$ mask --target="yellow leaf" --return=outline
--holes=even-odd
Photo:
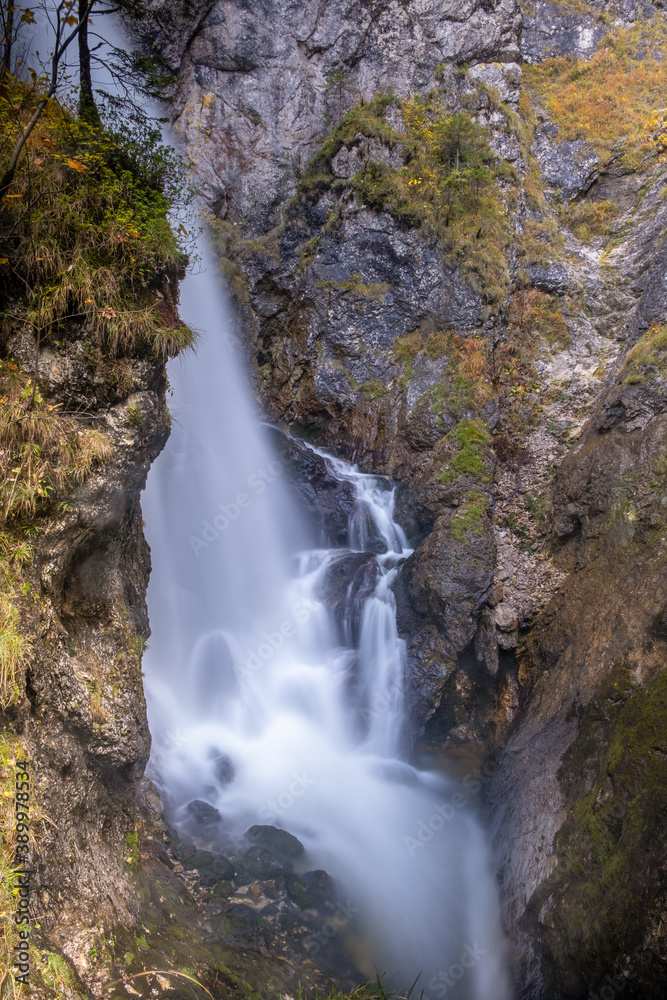
[[[67,162],[69,166],[79,172],[85,172],[88,168],[76,160],[68,158]]]
[[[1,258],[0,259],[0,265],[7,264],[9,261],[9,259],[5,257]]]
[[[136,238],[140,238],[140,234],[137,230],[132,228],[128,228],[128,231],[130,235]]]
[[[78,24],[78,18],[73,15],[71,15],[66,18],[66,22],[69,26],[73,26],[77,24]]]

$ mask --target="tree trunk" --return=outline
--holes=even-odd
[[[3,27],[4,31],[3,48],[2,65],[0,73],[0,79],[5,77],[11,73],[11,59],[14,29],[14,13],[15,9],[13,1],[8,4],[6,11],[6,15],[3,19]]]
[[[96,128],[102,126],[94,98],[92,86],[90,52],[88,38],[88,14],[90,10],[90,0],[79,0],[78,8],[79,22],[78,42],[80,83],[79,98],[79,117],[89,125]]]

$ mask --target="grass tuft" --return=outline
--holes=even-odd
[[[112,357],[139,351],[165,358],[191,343],[194,335],[178,320],[174,302],[165,301],[174,278],[183,275],[187,257],[167,218],[179,165],[159,142],[159,133],[148,132],[143,147],[138,136],[125,136],[90,127],[52,100],[31,135],[23,163],[0,206],[0,333],[7,336],[16,326],[16,303],[24,304],[26,322],[41,343],[55,336],[62,338],[85,324],[88,334]],[[5,86],[0,97],[0,169],[5,168],[18,131],[33,112],[36,99],[33,93],[18,83]]]
[[[570,56],[549,59],[538,65],[524,65],[524,82],[538,97],[550,116],[560,127],[560,139],[585,139],[600,155],[603,167],[615,158],[620,166],[635,168],[646,159],[664,155],[667,150],[667,109],[664,102],[667,89],[667,19],[657,13],[649,22],[641,21],[629,28],[612,30],[589,61],[578,60]]]
[[[622,372],[626,385],[644,381],[651,370],[664,372],[667,367],[667,325],[652,327],[631,349],[627,354]]]

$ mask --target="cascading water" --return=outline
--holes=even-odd
[[[206,331],[196,355],[171,363],[173,429],[167,446],[151,471],[143,503],[153,567],[148,596],[152,636],[145,660],[147,698],[154,745],[151,767],[175,824],[192,835],[193,801],[222,820],[207,834],[209,847],[240,839],[253,824],[271,824],[288,830],[304,843],[308,867],[329,871],[352,910],[347,930],[361,972],[372,975],[375,967],[395,976],[392,984],[404,987],[421,974],[419,985],[431,998],[449,995],[465,1000],[508,1000],[495,886],[484,835],[460,788],[438,772],[418,769],[406,762],[405,650],[397,632],[392,582],[408,552],[406,537],[393,518],[393,491],[336,458],[327,458],[330,473],[355,485],[356,513],[350,518],[348,550],[314,548],[290,501],[283,470],[252,407],[241,364],[225,332],[230,326],[210,260],[203,272],[184,281],[181,314],[194,328]],[[338,621],[322,599],[331,567],[353,552],[366,567],[366,590],[351,585]],[[467,797],[473,801],[481,783],[471,779]]]

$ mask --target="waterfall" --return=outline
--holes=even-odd
[[[346,938],[361,973],[371,976],[379,969],[392,976],[392,986],[405,989],[417,978],[425,1000],[510,1000],[496,887],[487,840],[475,814],[484,777],[472,773],[461,783],[408,761],[405,645],[398,635],[392,583],[411,550],[393,514],[394,491],[384,482],[316,449],[335,477],[353,484],[356,499],[345,548],[318,548],[297,514],[287,486],[284,466],[274,454],[254,405],[211,251],[201,241],[201,266],[181,283],[181,317],[202,335],[196,353],[169,362],[171,437],[150,471],[141,502],[153,566],[147,595],[152,634],[143,659],[148,713],[153,746],[149,768],[175,827],[196,836],[192,802],[205,803],[220,819],[205,845],[223,850],[254,824],[272,824],[295,835],[306,848],[306,868],[323,868],[335,879],[347,910]],[[366,585],[361,598],[350,582],[341,620],[337,622],[322,598],[328,571],[348,554],[368,555]],[[120,24],[109,18],[106,35],[120,47],[127,47]],[[99,67],[95,82],[118,94],[118,83]]]
[[[495,886],[488,847],[474,809],[483,781],[470,775],[461,786],[439,772],[413,766],[406,757],[405,647],[398,635],[392,583],[410,549],[393,515],[393,492],[385,482],[323,453],[331,475],[353,484],[356,503],[350,519],[348,549],[315,547],[292,504],[282,464],[272,452],[253,403],[212,261],[205,250],[202,272],[187,277],[182,290],[182,316],[203,335],[196,354],[170,362],[172,435],[149,475],[143,506],[153,565],[148,597],[152,635],[145,659],[146,688],[153,745],[151,772],[160,787],[173,823],[192,836],[193,800],[220,813],[212,848],[239,841],[252,824],[271,824],[293,833],[305,845],[307,867],[327,870],[352,908],[347,931],[360,971],[371,975],[377,967],[404,987],[421,974],[419,986],[431,1000],[447,995],[466,1000],[508,1000],[508,992]],[[350,584],[341,620],[337,622],[321,597],[330,567],[355,553],[367,553],[370,584],[361,600]]]

